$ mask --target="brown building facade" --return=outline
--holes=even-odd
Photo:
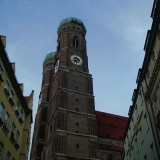
[[[118,132],[122,137],[117,139],[117,143],[113,143],[103,140],[106,139],[113,139],[106,135],[108,131],[103,131],[104,127],[105,118],[103,122],[98,117],[103,113],[96,111],[95,113],[92,77],[88,69],[88,58],[86,50],[86,42],[85,37],[86,33],[86,29],[82,21],[76,18],[70,17],[61,21],[57,31],[58,37],[57,52],[52,52],[46,55],[43,65],[43,76],[38,109],[36,117],[30,160],[62,160],[77,159],[81,160],[88,159],[106,159],[119,160],[121,156],[121,152],[123,149],[122,141],[125,128],[128,119],[124,117],[124,127],[120,127]],[[103,128],[103,129],[98,129],[105,133],[103,134],[100,140],[97,133],[97,128]],[[115,128],[114,126],[118,119],[112,122],[111,127]],[[96,123],[98,118],[100,124],[102,125]],[[107,117],[106,113],[102,114]]]

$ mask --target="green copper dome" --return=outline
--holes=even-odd
[[[83,23],[83,21],[77,18],[72,17],[68,17],[62,20],[61,21],[57,30],[57,35],[59,31],[59,30],[62,26],[72,22],[72,23],[76,23],[77,24],[82,25],[86,33],[86,29]]]
[[[50,60],[54,59],[57,52],[52,52],[48,54],[47,54],[43,62],[43,66],[45,62]]]

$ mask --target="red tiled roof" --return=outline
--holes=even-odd
[[[116,146],[112,146],[103,144],[99,144],[99,149],[106,150],[119,151],[121,152],[125,149],[122,147]]]
[[[97,122],[97,131],[98,137],[102,138],[106,138],[111,139],[123,141],[124,137],[125,130],[127,125],[128,119],[127,117],[119,116],[120,115],[115,115],[111,114],[98,111],[95,111]]]

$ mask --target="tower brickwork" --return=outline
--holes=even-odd
[[[97,160],[120,160],[121,154],[123,150],[123,145],[122,141],[125,127],[119,127],[121,126],[126,126],[127,118],[122,118],[116,115],[112,115],[95,111],[92,76],[89,72],[88,65],[88,60],[85,37],[86,33],[86,29],[82,21],[76,18],[70,17],[61,21],[57,31],[58,36],[57,43],[57,50],[46,55],[43,64],[43,74],[41,90],[39,98],[39,104],[36,117],[30,160],[90,160],[88,159]]]
[[[57,32],[58,34],[58,40],[57,51],[49,54],[47,56],[43,66],[43,74],[42,87],[40,95],[40,100],[36,118],[32,148],[31,159],[41,159],[45,160],[54,159],[91,159],[89,158],[96,159],[97,137],[96,119],[95,112],[93,90],[92,81],[92,77],[89,73],[88,68],[88,59],[86,51],[86,42],[85,38],[86,30],[81,20],[73,18],[68,18],[67,21],[60,24]],[[48,60],[48,59],[49,56],[53,58]]]

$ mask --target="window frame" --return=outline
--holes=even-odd
[[[16,134],[16,140],[17,144],[19,144],[20,134],[20,133],[17,129]]]
[[[75,47],[78,48],[79,46],[79,40],[77,36],[74,36],[73,39],[72,43],[73,42],[72,44],[74,48]]]
[[[4,68],[1,62],[0,63],[0,75],[3,76]]]
[[[9,125],[10,116],[8,112],[6,112],[4,119],[4,123],[6,127],[7,129]],[[7,117],[7,118],[6,119],[6,117]]]
[[[6,156],[6,160],[11,160],[11,153],[8,151]]]
[[[2,160],[2,158],[4,146],[2,142],[0,142],[0,160]]]
[[[9,80],[7,78],[4,88],[7,89],[8,93],[9,91],[11,86]]]
[[[0,118],[3,119],[5,108],[5,107],[2,101],[0,104]],[[2,111],[1,109],[2,107]]]

